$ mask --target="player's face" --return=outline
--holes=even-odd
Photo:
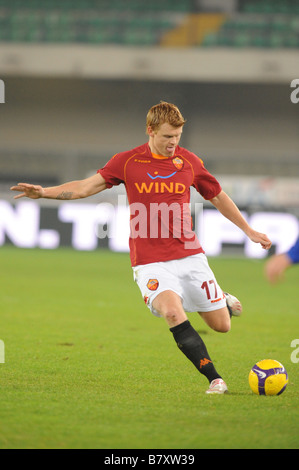
[[[171,157],[174,155],[175,149],[179,142],[183,131],[183,126],[179,127],[174,127],[167,123],[163,123],[158,130],[154,131],[149,126],[148,131],[150,138],[149,144],[151,149],[153,153],[167,157]]]

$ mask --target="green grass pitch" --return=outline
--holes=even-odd
[[[239,297],[243,304],[245,314],[232,320],[232,330],[224,335],[208,329],[196,313],[189,315],[189,319],[204,339],[217,368],[228,384],[230,394],[219,396],[206,396],[207,382],[177,348],[164,320],[151,315],[133,281],[128,255],[104,251],[84,252],[62,249],[56,251],[26,250],[5,246],[0,249],[0,338],[5,343],[5,363],[0,363],[0,448],[121,449],[155,449],[254,448],[279,449],[299,447],[299,363],[291,361],[291,341],[299,337],[298,285],[299,269],[295,267],[287,272],[285,282],[275,287],[268,285],[263,276],[264,261],[212,257],[209,261],[222,288]],[[289,383],[285,392],[277,397],[255,396],[248,386],[248,373],[255,362],[266,358],[275,359],[283,363],[289,373]]]

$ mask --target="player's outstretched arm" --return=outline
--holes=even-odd
[[[106,187],[104,178],[99,173],[85,179],[76,181],[68,182],[58,186],[42,188],[42,186],[25,183],[18,183],[18,185],[12,187],[9,189],[20,193],[13,198],[17,199],[27,197],[33,199],[44,198],[65,200],[78,199],[87,197],[103,191]]]
[[[222,190],[216,197],[209,201],[227,218],[242,230],[253,242],[261,244],[264,249],[268,249],[271,247],[272,243],[266,234],[258,232],[251,228],[247,222],[242,215],[238,208],[228,195]]]

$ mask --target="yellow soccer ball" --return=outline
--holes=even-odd
[[[283,365],[279,362],[275,360],[270,359],[266,359],[256,363],[252,368],[249,374],[249,384],[251,389],[255,394],[260,395],[280,395],[285,389],[288,383],[288,375],[286,370]]]

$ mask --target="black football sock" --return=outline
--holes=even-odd
[[[210,383],[213,380],[221,377],[217,372],[210,357],[208,353],[205,345],[203,341],[199,335],[194,329],[188,320],[170,329],[179,348],[185,355],[194,365],[198,370],[201,373],[206,376]]]

